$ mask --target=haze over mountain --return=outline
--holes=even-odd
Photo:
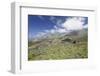
[[[29,41],[28,46],[29,58],[27,59],[32,60],[38,60],[53,59],[61,59],[76,58],[86,58],[88,57],[87,46],[87,41],[88,39],[87,30],[85,29],[77,31],[73,31],[67,34],[65,33],[57,33],[45,35],[45,36],[34,39],[31,41]]]
[[[31,26],[30,24],[31,28],[28,29],[32,31],[31,32],[29,31],[28,49],[28,60],[43,60],[60,59],[71,59],[84,58],[88,58],[88,51],[87,47],[88,39],[88,24],[87,19],[89,18],[85,17],[75,17],[67,16],[69,17],[51,16],[52,17],[48,16],[39,16],[39,18],[38,19],[36,15],[35,18],[32,18],[33,21],[33,19],[37,18],[35,22],[35,19],[33,22],[34,22],[33,24],[36,22],[39,22],[35,24],[39,24],[36,26],[35,25],[35,30],[32,24]],[[41,23],[43,26],[43,23],[45,27],[39,27],[37,26]],[[33,17],[35,16],[31,16]],[[33,30],[32,28],[33,27]]]

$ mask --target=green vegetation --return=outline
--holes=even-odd
[[[67,35],[60,37],[56,38],[58,37],[54,38],[56,37],[43,39],[36,41],[32,41],[28,42],[28,60],[51,60],[66,59],[75,59],[84,58],[88,58],[88,54],[87,43],[87,34],[83,34],[85,35],[80,36],[82,35],[77,35],[67,36]]]

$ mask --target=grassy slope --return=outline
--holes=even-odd
[[[29,42],[28,55],[28,59],[31,60],[43,60],[58,59],[71,59],[82,58],[86,58],[88,57],[87,44],[87,36],[85,36],[81,38],[77,37],[78,36],[74,36],[70,37],[72,36],[67,36],[66,38],[69,37],[74,40],[78,40],[78,42],[74,44],[74,43],[66,41],[65,42],[61,42],[63,41],[61,40],[65,38],[57,39],[54,39],[50,40],[50,39],[38,41],[39,42]]]

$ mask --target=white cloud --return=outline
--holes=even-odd
[[[59,28],[58,30],[57,28],[57,32],[62,33],[66,32],[68,30]]]
[[[88,26],[87,24],[82,27],[85,28],[85,29],[89,27]]]
[[[43,32],[39,32],[37,35],[38,36],[40,37],[40,36],[42,36],[50,33],[52,34],[58,32],[58,33],[65,33],[66,32],[66,33],[69,33],[71,30],[80,30],[85,28],[88,28],[88,25],[87,24],[86,25],[83,25],[84,24],[85,18],[84,17],[71,17],[71,18],[67,18],[66,21],[64,22],[63,23],[61,22],[61,20],[59,20],[57,21],[57,25],[54,26],[53,29],[50,29],[50,30],[44,30]],[[53,20],[54,19],[54,17],[51,17],[51,20]],[[62,24],[61,24],[62,23]]]
[[[50,32],[51,34],[52,32],[52,34],[56,32],[56,30],[55,29],[51,29]]]
[[[68,30],[79,30],[83,29],[83,24],[82,19],[84,18],[72,17],[74,18],[67,19],[61,26],[64,28]]]
[[[45,32],[39,32],[36,36],[36,37],[40,37],[45,35],[47,33]]]
[[[44,32],[49,33],[49,30],[44,30]]]
[[[60,18],[59,21],[58,19],[56,24],[59,26],[61,25],[62,21]]]

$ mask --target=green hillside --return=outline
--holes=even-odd
[[[51,35],[46,38],[42,38],[36,41],[34,40],[29,41],[28,44],[28,60],[56,60],[60,59],[58,60],[63,59],[75,59],[84,58],[88,58],[88,48],[87,50],[88,43],[87,38],[88,40],[87,30],[81,30],[79,31],[75,33],[76,32],[71,32],[69,35],[67,34],[62,35],[58,34]]]

